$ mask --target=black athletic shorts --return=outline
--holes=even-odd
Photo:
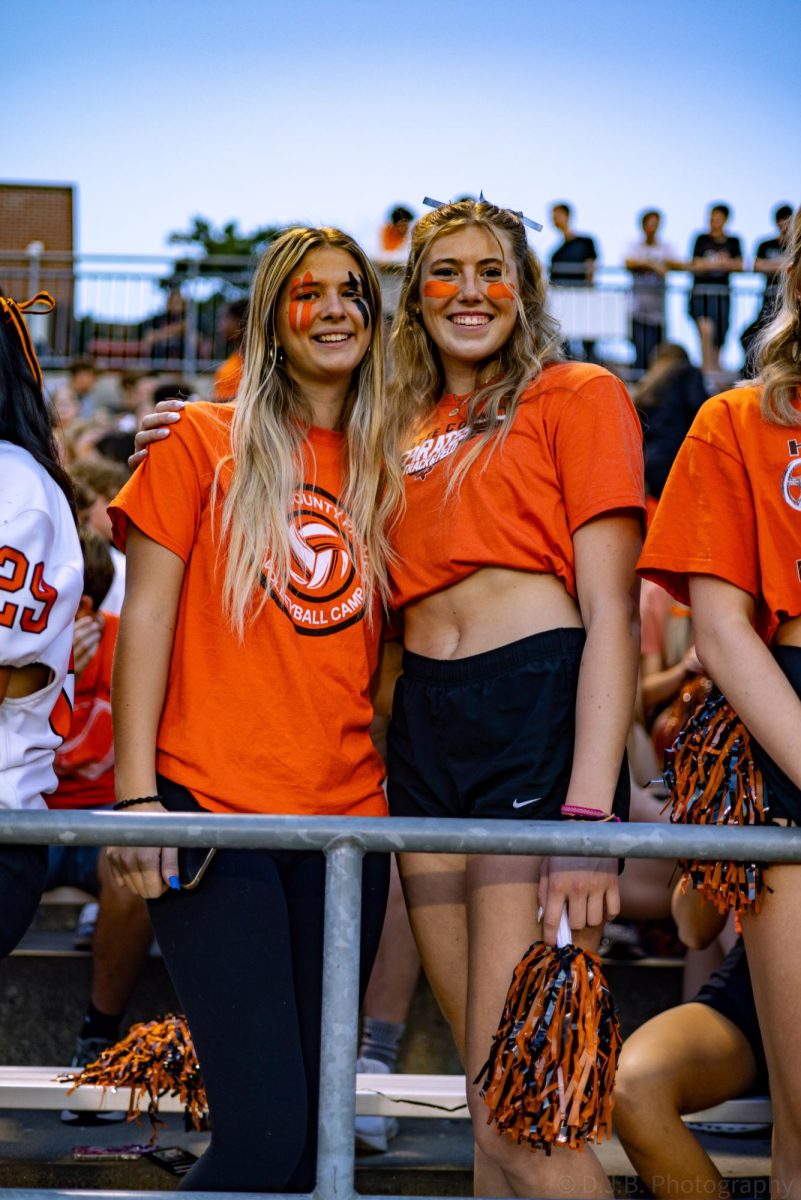
[[[778,819],[801,826],[801,791],[751,735],[751,740],[754,759],[763,774],[765,793],[770,819]],[[801,647],[776,645],[771,652],[796,693],[801,699]]]
[[[455,660],[436,660],[405,651],[402,674],[396,686],[388,742],[388,801],[392,816],[411,816],[528,819],[561,819],[560,809],[566,797],[572,767],[578,675],[585,638],[584,630],[568,628],[544,632],[485,653]],[[624,755],[614,798],[614,812],[624,821],[628,816],[630,789],[628,765]]]
[[[768,1091],[768,1074],[743,938],[739,938],[719,968],[703,986],[694,998],[694,1002],[704,1004],[723,1015],[739,1029],[749,1044],[757,1064],[757,1077],[751,1091]]]
[[[715,346],[719,348],[723,346],[728,332],[730,316],[730,297],[728,291],[721,289],[717,290],[708,285],[691,293],[689,308],[689,312],[693,319],[706,318],[713,322],[713,341]]]

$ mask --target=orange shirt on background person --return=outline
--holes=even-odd
[[[382,228],[381,237],[382,250],[391,253],[398,251],[409,238],[408,230],[404,232],[400,230],[391,221]]]
[[[600,367],[567,362],[547,367],[523,394],[505,442],[485,449],[453,493],[446,495],[452,471],[481,429],[471,430],[465,422],[465,402],[448,395],[441,400],[405,456],[407,511],[392,537],[398,560],[392,567],[394,604],[399,608],[449,586],[483,567],[500,567],[554,575],[561,579],[571,596],[576,597],[572,534],[590,519],[615,510],[634,509],[644,512],[642,429],[622,381]]]
[[[55,792],[45,797],[48,807],[55,809],[96,808],[112,805],[115,801],[113,736],[111,713],[111,676],[113,656],[119,627],[119,616],[100,610],[103,624],[99,643],[94,655],[75,681],[75,700],[69,733],[55,756],[55,769],[59,783]]]
[[[661,585],[683,604],[689,604],[688,578],[692,575],[711,575],[731,583],[751,595],[756,600],[755,626],[765,641],[770,642],[780,621],[801,615],[801,407],[798,427],[781,426],[762,420],[757,387],[747,387],[722,393],[703,404],[675,460],[637,567],[641,575]]]
[[[228,357],[215,372],[214,379],[214,396],[216,402],[226,402],[234,400],[238,393],[242,377],[244,362],[242,352],[237,350]]]
[[[212,535],[211,499],[216,465],[229,453],[233,406],[200,403],[188,406],[166,440],[151,447],[150,454],[110,506],[115,542],[124,550],[129,522],[186,563],[164,705],[157,737],[157,771],[190,790],[201,806],[212,811],[384,816],[383,765],[369,737],[372,709],[369,685],[377,664],[381,630],[380,613],[371,626],[364,613],[364,597],[353,550],[351,522],[341,503],[343,434],[312,427],[304,447],[304,475],[296,491],[291,529],[292,571],[288,590],[275,589],[257,616],[247,624],[243,643],[232,631],[223,610],[216,540]],[[223,493],[230,482],[230,467],[219,478]],[[218,496],[215,522],[219,524],[222,496]]]

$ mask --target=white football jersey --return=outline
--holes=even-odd
[[[83,590],[83,562],[77,531],[66,498],[55,482],[26,450],[0,439],[0,666],[20,667],[43,663],[53,672],[49,685],[32,695],[11,699],[6,696],[0,704],[0,808],[43,808],[42,794],[54,791],[58,783],[53,768],[54,753],[69,732],[74,694],[71,665],[74,618]]]

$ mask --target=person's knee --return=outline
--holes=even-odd
[[[658,1112],[663,1120],[672,1116],[679,1120],[679,1109],[674,1080],[665,1063],[656,1062],[652,1055],[641,1052],[634,1048],[622,1054],[615,1087],[615,1122],[621,1137],[642,1139],[656,1124],[655,1118]]]

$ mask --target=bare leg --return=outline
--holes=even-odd
[[[747,1040],[735,1024],[705,1004],[690,1003],[657,1015],[634,1033],[623,1046],[616,1089],[616,1126],[620,1140],[639,1175],[657,1199],[682,1195],[728,1197],[728,1187],[712,1161],[681,1119],[681,1114],[700,1110],[744,1093],[755,1080],[758,1068]]]
[[[773,1117],[772,1195],[788,1200],[797,1200],[801,1195],[801,924],[798,919],[801,896],[801,865],[772,866],[766,873],[770,889],[760,915],[743,917],[743,929],[755,998],[769,1073]]]
[[[465,1062],[465,1018],[467,998],[467,921],[465,901],[465,855],[404,854],[399,856],[399,866],[411,925],[426,976],[436,1000],[450,1027],[461,1061]],[[513,1196],[503,1172],[475,1145],[474,1188],[476,1195],[495,1197]]]
[[[112,878],[104,850],[98,858],[98,874],[100,883],[99,910],[92,944],[93,964],[91,1002],[102,1014],[115,1015],[123,1013],[146,960],[153,935],[146,902],[127,888],[118,886]]]
[[[710,317],[697,317],[696,322],[701,340],[702,360],[702,369],[703,373],[720,371],[719,354],[719,349],[714,342],[714,323]]]
[[[503,1172],[509,1186],[508,1195],[533,1198],[566,1195],[577,1197],[612,1197],[609,1179],[591,1149],[582,1153],[559,1147],[548,1157],[515,1143],[486,1124],[487,1110],[473,1081],[481,1069],[498,1024],[514,968],[540,932],[537,920],[537,885],[540,863],[538,858],[477,856],[469,858],[466,872],[469,937],[469,956],[466,1065],[468,1097],[476,1141],[483,1153]],[[598,944],[600,929],[579,940]]]
[[[380,943],[364,1001],[364,1015],[383,1022],[405,1023],[420,971],[420,960],[410,926],[397,868],[393,858],[391,868],[389,898]]]
[[[672,891],[670,884],[676,868],[674,860],[638,859],[632,858],[627,860],[624,871],[620,877],[621,918],[631,920],[659,920],[669,916]],[[667,814],[662,812],[664,801],[632,780],[630,818],[631,822],[667,822]]]

